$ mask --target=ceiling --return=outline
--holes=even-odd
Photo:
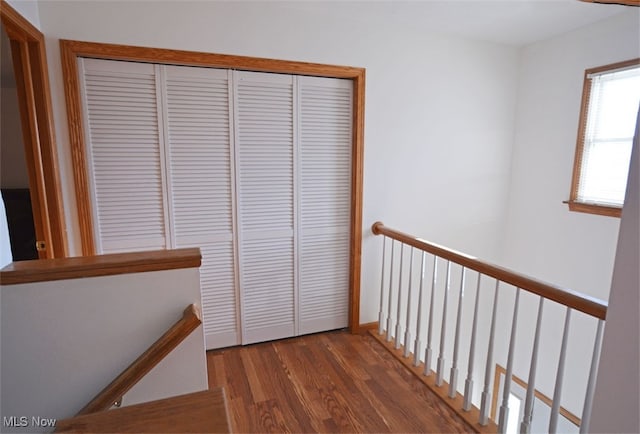
[[[308,1],[304,0],[290,1],[263,0],[261,5],[313,14],[317,19],[359,21],[380,29],[397,29],[407,26],[515,46],[521,46],[552,37],[631,9],[638,13],[640,35],[640,9],[622,6],[587,3],[576,0],[451,0],[383,1],[377,0],[343,1],[336,0]],[[2,86],[7,87],[15,86],[11,66],[9,45],[3,28],[0,61]],[[155,1],[147,1],[151,5]]]
[[[449,2],[439,1],[418,3],[418,7],[427,8],[430,24],[443,30],[478,39],[519,46],[550,38],[609,17],[629,8],[624,6],[595,4],[572,0],[563,0],[529,1],[519,0],[485,1],[457,1]]]
[[[640,8],[590,3],[574,0],[416,0],[379,1],[374,0],[346,1],[335,0],[311,1],[304,0],[277,2],[265,0],[277,7],[292,8],[311,13],[325,19],[365,21],[379,26],[382,31],[385,27],[395,29],[409,26],[471,38],[516,46],[521,46],[552,37],[607,18],[630,9],[640,12]]]

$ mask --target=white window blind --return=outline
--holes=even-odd
[[[623,70],[592,75],[591,80],[591,88],[580,173],[577,196],[579,202],[613,206],[623,206],[633,138],[640,99],[640,67]]]

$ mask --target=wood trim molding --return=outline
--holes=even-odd
[[[2,20],[3,24],[7,27],[7,31],[9,34],[10,39],[18,39],[28,41],[37,41],[43,38],[42,33],[32,24],[21,15],[8,3],[4,0],[0,0],[0,5]]]
[[[353,79],[364,75],[364,68],[282,60],[244,56],[189,51],[102,43],[67,40],[60,40],[61,49],[66,50],[74,57],[86,57],[106,59],[197,66],[247,70],[263,72],[267,72]]]
[[[25,160],[29,179],[29,191],[32,208],[35,233],[36,240],[41,240],[48,244],[51,242],[51,232],[48,222],[43,219],[48,214],[46,205],[44,179],[41,161],[40,145],[37,134],[38,124],[35,108],[35,103],[27,42],[11,39],[11,51],[15,74],[18,103],[20,114],[22,136]],[[46,251],[37,251],[41,260],[51,256]]]
[[[587,127],[588,110],[591,94],[592,81],[589,75],[636,65],[640,65],[640,58],[624,61],[598,67],[586,69],[584,75],[582,95],[574,160],[569,200],[564,202],[568,204],[570,211],[580,212],[612,217],[621,217],[622,207],[609,206],[600,204],[588,203],[582,202],[578,200],[578,192],[584,152],[584,143]]]
[[[113,406],[114,402],[118,401],[149,372],[198,327],[202,323],[200,311],[196,304],[191,304],[184,310],[182,318],[173,325],[156,341],[86,405],[78,412],[76,416],[84,415],[108,410]]]
[[[349,324],[352,333],[358,333],[360,322],[360,293],[361,271],[362,235],[363,191],[364,137],[365,84],[365,70],[361,69],[357,76],[353,77],[354,84],[353,144],[352,167],[351,221],[350,272],[350,291]]]
[[[586,203],[575,201],[566,201],[569,207],[569,210],[572,211],[593,214],[620,218],[622,213],[622,207],[617,207]]]
[[[8,285],[103,276],[143,272],[188,268],[198,268],[201,264],[201,254],[199,248],[186,248],[188,249],[165,250],[80,257],[48,259],[42,260],[13,262],[0,271],[0,284]]]
[[[579,0],[581,1],[589,3],[611,4],[616,5],[631,6],[640,7],[640,0]]]
[[[382,222],[375,222],[372,227],[372,232],[376,235],[384,235],[393,239],[448,260],[527,291],[554,301],[563,305],[603,320],[606,319],[607,309],[607,303],[594,297],[587,296],[581,293],[549,284],[473,257],[395,230],[387,227]]]
[[[506,375],[506,370],[503,366],[496,364],[495,368],[493,392],[490,416],[491,414],[491,419],[496,420],[498,406],[498,402],[500,378],[501,375]],[[565,408],[561,406],[559,412],[565,418],[578,427],[581,425],[581,419]],[[534,396],[550,407],[553,405],[553,400],[535,388],[534,392]],[[525,381],[515,375],[512,374],[512,380],[517,384],[527,390],[528,385]]]
[[[377,331],[378,327],[378,323],[377,321],[375,322],[366,323],[362,324],[359,324],[359,334],[364,334],[370,331]]]
[[[356,334],[359,330],[361,265],[363,187],[365,85],[365,69],[363,68],[240,56],[198,52],[65,40],[61,40],[60,45],[75,185],[83,254],[92,256],[96,252],[94,240],[93,224],[84,139],[77,59],[83,57],[222,68],[350,79],[353,83],[353,126],[350,264],[349,329]]]
[[[586,70],[584,75],[582,95],[578,129],[574,161],[572,172],[572,178],[569,203],[575,203],[578,195],[579,181],[582,165],[584,139],[587,125],[587,114],[590,97],[591,85],[591,79],[589,79]]]
[[[25,150],[25,156],[29,173],[32,206],[34,211],[34,222],[38,239],[45,241],[47,248],[40,256],[47,258],[64,257],[68,254],[66,228],[59,176],[57,152],[53,124],[53,113],[51,101],[44,36],[40,31],[3,0],[0,0],[0,16],[10,39],[20,108]]]
[[[91,207],[91,199],[88,176],[88,170],[86,166],[86,157],[82,119],[82,110],[79,74],[77,64],[77,56],[65,41],[60,42],[61,49],[60,53],[63,73],[71,156],[76,197],[76,203],[79,221],[82,255],[89,256],[96,254],[96,247],[94,241],[94,231]]]

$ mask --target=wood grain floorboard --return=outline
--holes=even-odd
[[[211,351],[206,354],[210,388],[223,386],[226,390],[232,427],[235,432],[259,433],[268,432],[373,432],[404,432],[443,433],[474,432],[470,427],[384,348],[369,335],[353,335],[343,330],[252,345]]]

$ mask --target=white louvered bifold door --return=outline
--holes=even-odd
[[[350,235],[352,127],[352,81],[346,80],[79,58],[95,240],[98,253],[189,247],[200,247],[203,257],[201,269],[202,308],[207,348],[247,344],[348,326]]]
[[[238,198],[238,219],[240,259],[240,277],[243,344],[292,336],[295,334],[294,216],[293,77],[284,75],[242,72],[234,71],[236,138],[236,174]]]
[[[161,249],[167,247],[166,233],[167,215],[164,205],[162,158],[159,145],[158,103],[154,65],[92,59],[78,59],[84,107],[84,124],[93,212],[94,232],[98,253]]]
[[[202,264],[200,269],[203,319],[207,349],[240,344],[237,304],[234,245],[232,163],[232,126],[230,120],[230,71],[217,69],[174,66],[161,66],[161,75],[164,85],[163,89],[165,136],[166,145],[169,206],[172,225],[172,246],[177,248],[188,247],[200,247],[202,255]]]
[[[299,333],[303,334],[345,327],[348,325],[351,176],[352,128],[352,82],[347,80],[307,77],[299,77],[299,188],[300,194],[299,207],[300,211],[299,234],[299,300],[300,312]]]

